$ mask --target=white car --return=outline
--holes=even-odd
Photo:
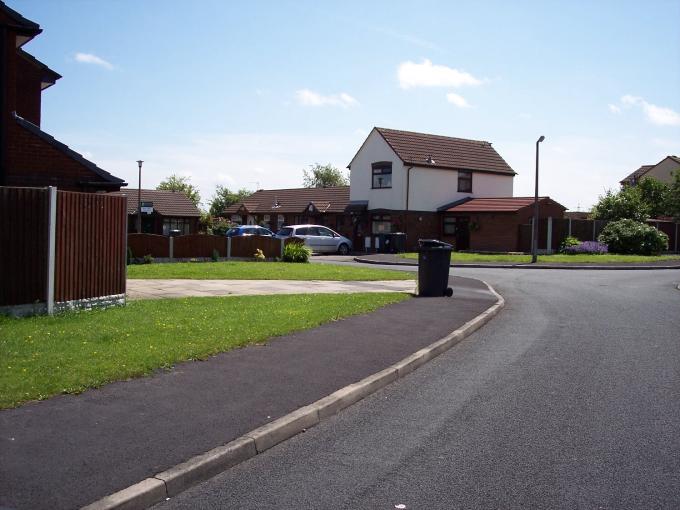
[[[343,255],[347,255],[352,249],[352,244],[351,240],[335,232],[327,227],[316,225],[293,225],[283,227],[276,233],[275,237],[282,239],[293,237],[304,239],[305,245],[309,247],[312,251],[322,253],[337,253]]]

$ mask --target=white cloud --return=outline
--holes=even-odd
[[[470,106],[466,99],[459,95],[451,92],[446,95],[446,98],[449,103],[451,103],[460,108],[469,108]]]
[[[638,96],[624,95],[621,99],[621,104],[625,107],[634,107],[632,106],[641,107],[648,121],[654,124],[664,126],[680,126],[680,113],[677,112],[669,108],[655,105]]]
[[[324,95],[308,89],[303,89],[296,91],[296,99],[299,104],[306,106],[338,106],[344,108],[348,108],[359,104],[355,98],[344,92],[338,94]]]
[[[93,54],[78,52],[75,56],[75,60],[78,62],[97,65],[105,68],[106,69],[111,70],[115,67],[111,63]]]
[[[608,108],[610,112],[616,114],[620,114],[622,111],[620,107],[614,104],[608,104]]]
[[[425,59],[420,64],[410,61],[402,62],[398,68],[398,78],[401,87],[405,89],[417,87],[455,87],[480,85],[483,81],[466,72],[442,65],[434,65],[429,59]]]

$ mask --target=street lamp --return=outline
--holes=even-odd
[[[542,135],[536,142],[536,164],[535,185],[534,208],[532,239],[532,263],[537,263],[538,230],[539,212],[538,193],[539,171],[539,143],[544,141],[545,137]]]
[[[141,223],[142,225],[141,216],[141,173],[143,161],[139,159],[137,162],[139,171],[138,186],[138,197],[137,220],[137,233],[141,233]]]

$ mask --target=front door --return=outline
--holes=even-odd
[[[456,220],[455,247],[457,251],[464,250],[468,250],[470,246],[470,239],[469,218],[465,217],[458,217]]]

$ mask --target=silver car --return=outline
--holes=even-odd
[[[276,234],[276,238],[283,239],[293,237],[304,239],[305,245],[309,247],[312,251],[322,253],[337,253],[343,255],[348,254],[352,249],[352,241],[327,227],[318,225],[294,225],[282,227]]]

